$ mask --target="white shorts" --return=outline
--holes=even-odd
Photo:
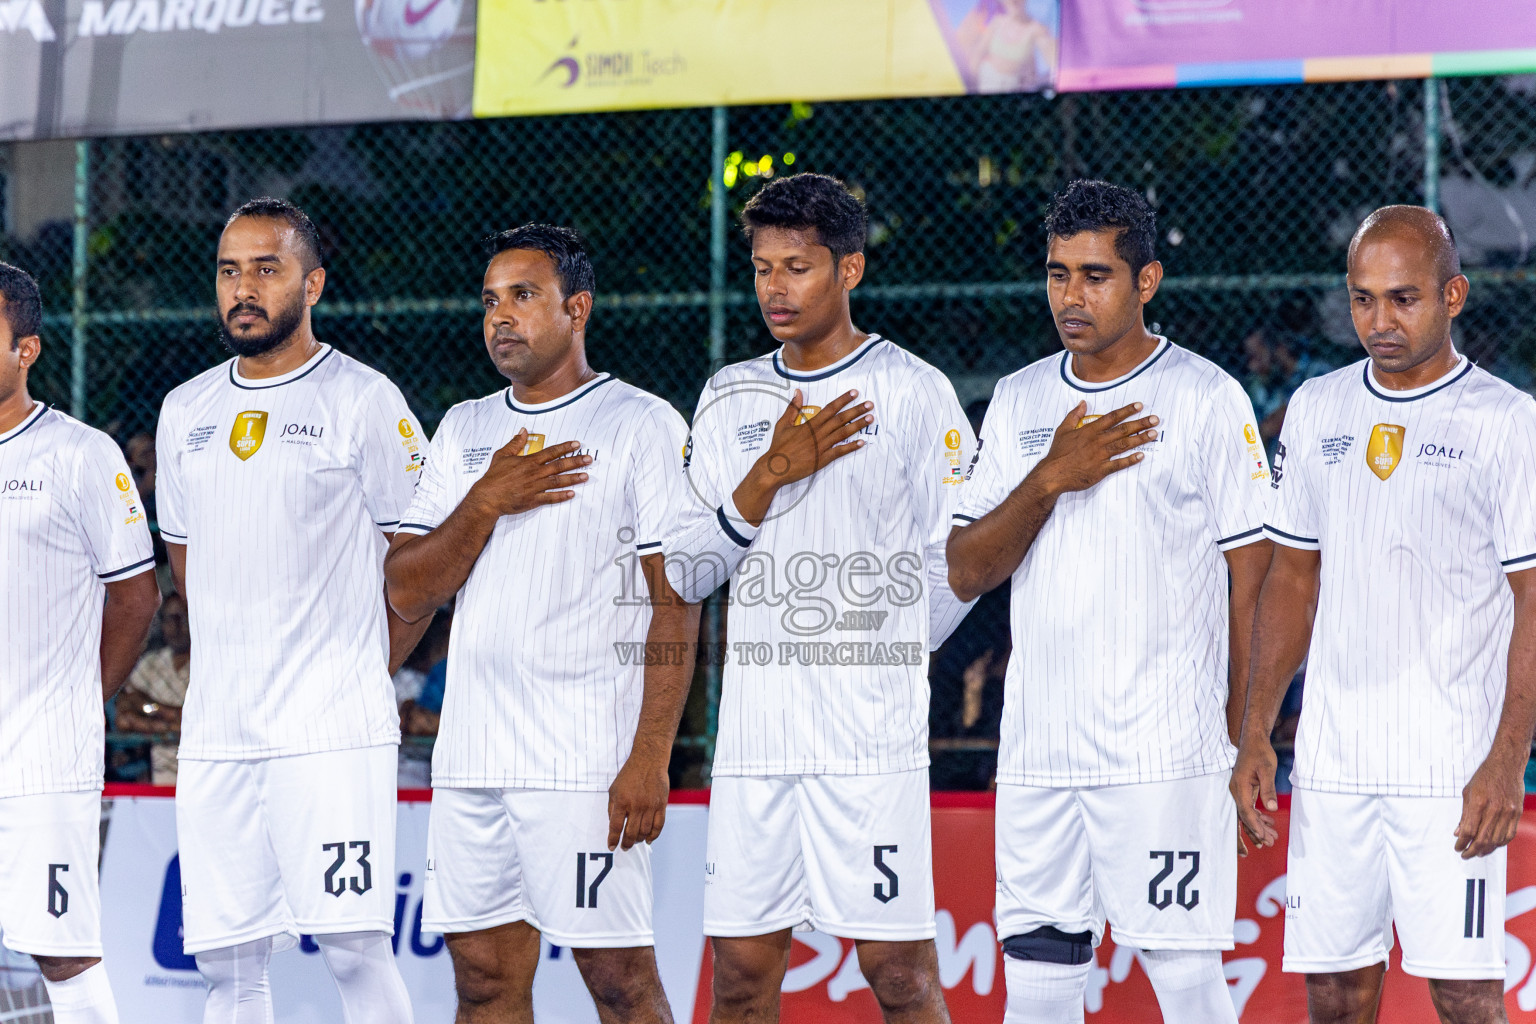
[[[704,934],[723,937],[753,936],[805,925],[842,938],[895,941],[931,939],[936,936],[929,795],[927,770],[860,776],[716,777],[712,784],[705,871]]]
[[[515,921],[527,921],[554,945],[575,948],[623,948],[655,945],[652,921],[652,882],[649,844],[639,843],[629,850],[608,850],[609,818],[607,792],[436,788],[430,811],[422,931],[448,933],[480,931]]]
[[[271,936],[287,936],[277,948],[290,947],[299,935],[393,930],[397,796],[396,779],[397,748],[392,745],[247,761],[180,760],[176,805],[184,917],[184,948],[188,955]]]
[[[6,948],[26,954],[63,957],[101,957],[99,870],[101,795],[99,790],[14,797],[0,799],[0,928]]]
[[[1077,789],[998,785],[996,807],[997,921],[1000,940],[1050,926],[1069,933],[1091,931],[1095,945],[1102,940],[1106,919],[1114,930],[1116,944],[1151,950],[1229,950],[1234,948],[1233,932],[1236,903],[1236,812],[1227,788],[1229,772],[1184,779]]]
[[[1460,797],[1403,797],[1325,793],[1299,789],[1293,791],[1290,819],[1283,971],[1298,973],[1340,973],[1388,960],[1394,922],[1403,948],[1402,968],[1407,974],[1434,979],[1503,979],[1505,975],[1504,924],[1507,849],[1466,861],[1454,850],[1454,832],[1464,807]]]

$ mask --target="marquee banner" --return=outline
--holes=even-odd
[[[470,116],[476,0],[0,0],[0,140],[199,131],[229,128],[411,119],[455,119]]]

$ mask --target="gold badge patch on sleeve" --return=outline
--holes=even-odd
[[[1383,423],[1373,426],[1366,452],[1368,467],[1380,480],[1385,481],[1391,475],[1402,459],[1406,431],[1403,426]]]
[[[268,417],[267,411],[244,411],[236,414],[229,441],[230,450],[242,461],[247,460],[258,451],[262,444]]]

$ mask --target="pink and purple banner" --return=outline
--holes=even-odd
[[[1079,91],[1252,83],[1305,82],[1536,71],[1536,6],[1529,0],[1149,0],[1061,0],[1059,90]]]

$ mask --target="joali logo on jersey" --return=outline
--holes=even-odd
[[[242,461],[247,460],[258,451],[263,442],[268,416],[267,411],[244,411],[237,414],[232,429],[229,444],[232,451]]]
[[[0,481],[0,494],[8,496],[30,496],[41,493],[44,488],[42,479],[9,479]]]
[[[308,443],[310,442],[297,440],[303,438],[320,439],[323,435],[324,426],[313,424],[287,423],[282,426],[279,436],[285,440],[290,440],[299,443]]]
[[[1366,452],[1368,467],[1380,480],[1385,481],[1393,472],[1402,459],[1404,449],[1405,427],[1398,425],[1381,423],[1373,426]]]
[[[1419,459],[1434,460],[1428,464],[1442,466],[1448,465],[1452,462],[1463,461],[1467,449],[1437,443],[1430,441],[1420,445],[1415,457]]]

